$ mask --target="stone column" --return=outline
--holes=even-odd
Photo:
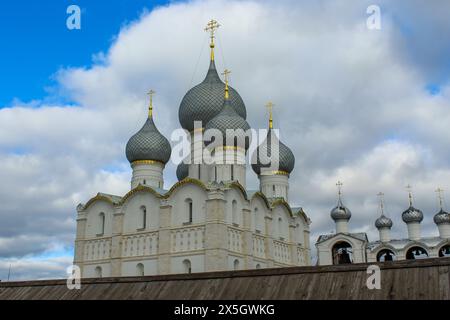
[[[274,258],[274,250],[272,232],[273,230],[272,217],[268,216],[265,216],[265,247],[266,255],[267,267],[272,267],[274,264],[275,259]]]
[[[163,201],[160,207],[160,227],[158,235],[158,274],[168,274],[172,272],[170,256],[172,243],[170,226],[171,224],[172,206],[167,203],[167,201]]]
[[[295,241],[296,239],[295,232],[297,232],[297,229],[295,224],[289,224],[289,238],[288,240],[291,253],[291,259],[290,264],[293,265],[298,265],[298,261],[297,242]]]
[[[244,268],[248,269],[252,269],[254,268],[253,263],[253,234],[251,230],[251,211],[248,206],[249,205],[246,205],[242,212],[243,216],[243,253],[245,256],[245,263]]]
[[[111,276],[116,277],[122,276],[122,234],[123,230],[124,214],[121,207],[115,207],[115,211],[113,215],[113,226],[111,244]]]
[[[87,220],[86,213],[81,206],[77,206],[77,220],[76,235],[74,253],[74,259],[73,263],[79,267],[81,271],[81,276],[83,275],[84,249],[84,243],[86,228]]]
[[[225,202],[223,190],[213,190],[208,193],[208,198],[206,202],[206,213],[205,236],[205,271],[213,271],[228,270],[228,230],[225,221]]]

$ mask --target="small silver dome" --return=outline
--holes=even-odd
[[[203,126],[220,113],[223,107],[224,88],[225,84],[220,78],[217,72],[214,61],[212,59],[209,69],[205,78],[202,82],[189,90],[182,99],[179,110],[179,120],[182,127],[190,132],[194,130],[194,121],[201,121]],[[242,99],[236,90],[230,87],[230,102],[232,107],[241,118],[246,119],[247,114],[245,105]]]
[[[261,169],[266,167],[270,167],[270,163],[268,164],[262,164],[260,160],[260,155],[266,156],[270,158],[272,153],[272,141],[278,143],[279,147],[279,159],[278,170],[286,172],[290,174],[293,170],[295,165],[295,159],[294,155],[290,149],[278,139],[276,135],[271,128],[269,129],[268,134],[265,141],[259,145],[255,151],[252,156],[252,169],[256,174],[260,175]]]
[[[169,161],[171,154],[171,147],[169,141],[159,132],[154,123],[152,118],[148,117],[142,128],[130,138],[126,146],[126,157],[130,163],[140,160],[150,160],[159,161],[165,164]]]
[[[180,181],[188,177],[189,171],[189,164],[184,164],[186,163],[182,162],[177,166],[176,174],[179,181]]]
[[[402,213],[402,220],[406,223],[416,222],[420,223],[423,219],[423,214],[421,210],[417,209],[412,206],[409,207],[409,208]]]
[[[441,209],[434,217],[433,219],[436,225],[445,224],[450,224],[450,214],[447,212]]]
[[[392,220],[384,215],[381,215],[377,220],[376,218],[375,225],[377,229],[384,228],[390,228],[394,225],[393,224]]]
[[[341,200],[339,198],[338,204],[336,207],[331,210],[330,215],[333,220],[349,220],[351,217],[351,212],[348,208],[343,205]]]

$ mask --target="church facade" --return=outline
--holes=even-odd
[[[81,268],[82,277],[134,276],[310,265],[309,227],[311,222],[302,208],[289,205],[289,176],[295,165],[294,155],[288,147],[280,142],[274,131],[271,112],[266,140],[257,148],[251,167],[260,180],[259,190],[249,190],[246,185],[246,176],[249,142],[245,136],[216,141],[212,148],[215,158],[223,160],[208,163],[196,158],[199,153],[196,149],[205,147],[205,143],[195,143],[197,135],[212,130],[224,133],[228,130],[244,132],[250,129],[244,102],[236,90],[229,86],[226,71],[224,83],[216,70],[214,56],[214,33],[219,25],[212,19],[206,30],[211,33],[211,48],[210,65],[204,80],[186,93],[181,102],[179,110],[180,124],[190,138],[191,143],[189,160],[179,164],[176,172],[179,181],[168,190],[164,190],[164,169],[171,156],[171,144],[158,130],[153,119],[153,104],[151,91],[149,113],[142,128],[130,138],[126,146],[126,156],[132,168],[131,188],[127,194],[121,196],[99,193],[84,204],[78,204],[74,264]],[[276,171],[258,156],[263,153],[276,160]],[[199,128],[194,127],[196,120],[203,125]],[[238,144],[240,137],[244,143]]]

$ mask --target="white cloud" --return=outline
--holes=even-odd
[[[155,123],[167,137],[178,127],[178,106],[185,92],[204,77],[208,61],[207,35],[203,30],[205,22],[213,17],[221,22],[216,53],[218,69],[231,68],[231,82],[246,102],[249,124],[256,129],[266,127],[265,101],[275,101],[275,125],[281,127],[281,139],[294,150],[297,164],[291,178],[291,201],[303,206],[312,219],[313,243],[317,234],[334,229],[328,212],[335,203],[335,182],[339,179],[345,182],[345,200],[354,214],[351,223],[354,230],[368,230],[371,238],[376,238],[373,222],[377,215],[375,193],[384,191],[389,212],[394,219],[395,236],[406,236],[406,231],[400,220],[400,213],[406,204],[403,186],[407,183],[414,184],[417,205],[425,211],[424,232],[428,236],[437,233],[431,217],[436,209],[433,190],[438,185],[448,189],[450,174],[447,127],[450,120],[449,86],[443,86],[440,95],[430,96],[424,89],[427,84],[425,69],[416,65],[416,60],[406,59],[407,50],[402,46],[402,34],[389,12],[383,19],[382,31],[370,31],[365,28],[366,4],[357,0],[351,5],[332,2],[313,2],[194,1],[187,3],[175,3],[156,9],[123,28],[107,52],[95,54],[92,66],[59,70],[56,75],[58,85],[52,98],[68,98],[75,103],[72,107],[18,102],[14,108],[0,109],[0,188],[1,216],[0,237],[4,243],[33,236],[40,240],[19,242],[7,250],[0,245],[0,257],[42,253],[57,243],[72,246],[75,230],[75,205],[84,202],[97,192],[124,193],[129,189],[130,172],[124,153],[125,142],[144,122],[146,111],[146,90],[155,88]],[[167,188],[175,181],[175,167],[171,163],[165,171]],[[249,188],[257,188],[255,176],[249,173]]]

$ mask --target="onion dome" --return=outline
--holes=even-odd
[[[204,80],[199,84],[189,90],[182,99],[179,110],[179,120],[182,127],[190,132],[194,130],[194,121],[201,121],[203,127],[212,119],[222,111],[223,107],[223,91],[224,85],[217,72],[215,65],[214,60],[211,60],[208,72]],[[236,90],[230,87],[230,104],[232,108],[241,118],[246,119],[247,114],[245,105],[242,99]]]
[[[189,164],[187,164],[183,162],[181,162],[177,167],[176,172],[176,176],[177,174],[178,181],[180,181],[188,177],[189,171]]]
[[[415,222],[420,223],[423,219],[423,214],[421,210],[414,208],[411,204],[410,207],[402,213],[402,220],[406,223],[410,223]]]
[[[387,217],[383,214],[375,221],[375,225],[377,229],[385,228],[389,228],[390,229],[393,225],[393,224],[392,220],[388,217]]]
[[[433,219],[436,225],[446,224],[450,224],[450,214],[442,209],[434,216],[434,218]]]
[[[261,161],[260,156],[270,158],[272,157],[272,146],[278,145],[278,154],[279,152],[278,161],[278,170],[276,171],[283,172],[289,174],[293,171],[295,164],[295,159],[294,155],[290,149],[284,144],[280,141],[273,130],[273,123],[272,110],[273,104],[270,102],[266,105],[269,109],[269,130],[266,138],[264,142],[259,145],[255,151],[252,157],[252,168],[255,173],[259,175],[261,174],[261,168],[271,168],[271,163],[266,164],[267,161]]]
[[[226,146],[231,142],[227,140],[227,130],[237,130],[233,133],[235,136],[232,146],[238,146],[237,144],[244,140],[245,146],[246,151],[250,144],[250,137],[246,134],[250,127],[246,120],[236,112],[231,103],[228,81],[226,79],[225,88],[225,98],[223,102],[222,110],[206,124],[205,131],[212,129],[219,130],[222,134],[223,139],[222,146]],[[226,69],[225,74],[230,73]],[[223,90],[222,95],[223,97]]]
[[[295,158],[291,150],[284,144],[280,141],[273,130],[274,129],[269,129],[268,134],[265,140],[262,144],[258,146],[253,155],[252,167],[253,171],[260,176],[262,168],[271,168],[271,163],[266,164],[267,161],[261,161],[260,156],[270,158],[272,158],[272,145],[278,144],[278,151],[279,155],[278,160],[278,170],[276,171],[283,172],[289,174],[293,171],[295,163]]]
[[[343,204],[340,197],[339,198],[338,203],[336,207],[331,210],[330,215],[333,220],[350,220],[351,216],[351,211],[346,207]]]
[[[171,154],[171,147],[169,141],[159,132],[154,123],[152,115],[153,108],[152,103],[152,96],[154,92],[150,90],[150,102],[148,118],[141,129],[128,140],[126,147],[126,157],[130,163],[141,160],[149,160],[161,162],[165,164],[169,161]]]

